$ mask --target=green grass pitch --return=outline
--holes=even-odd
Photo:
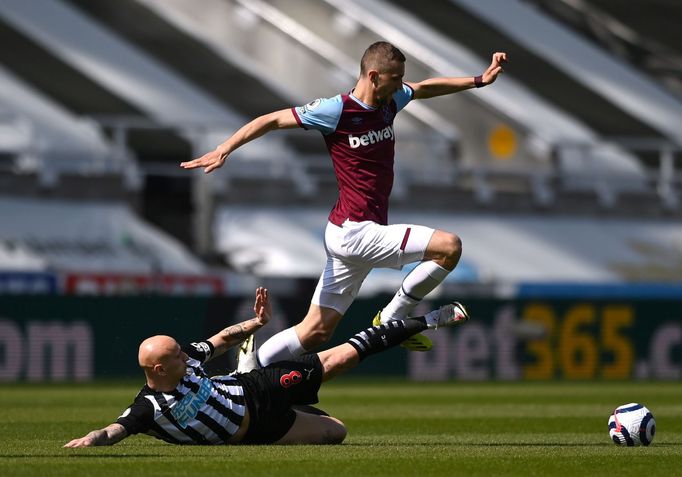
[[[64,442],[111,423],[130,402],[140,383],[103,383],[83,385],[3,385],[0,394],[0,475],[81,476],[231,475],[324,476],[432,475],[493,476],[678,476],[682,455],[682,384],[638,382],[616,383],[431,383],[349,380],[342,379],[323,386],[320,406],[345,422],[349,429],[348,440],[341,446],[288,446],[184,447],[170,445],[146,436],[133,436],[115,446],[86,449],[62,449]],[[627,448],[615,446],[609,439],[607,428],[609,413],[618,405],[635,401],[649,406],[657,421],[657,433],[651,447]]]

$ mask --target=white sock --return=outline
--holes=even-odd
[[[400,288],[389,304],[381,311],[381,319],[382,323],[394,320],[405,319],[410,311],[429,293],[439,285],[450,272],[433,261],[424,261],[412,270],[405,278]]]
[[[306,352],[301,343],[293,326],[274,335],[261,346],[257,352],[258,361],[263,367],[277,361],[288,360],[297,357]]]

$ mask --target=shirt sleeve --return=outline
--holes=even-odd
[[[206,340],[201,342],[194,342],[182,346],[182,351],[186,353],[189,357],[198,361],[202,364],[210,360],[212,356],[215,349],[213,345],[210,341]]]
[[[414,94],[414,90],[407,84],[403,83],[402,89],[393,94],[393,99],[396,103],[397,107],[397,111],[402,110],[413,98]]]
[[[292,108],[292,111],[299,125],[305,129],[313,129],[321,131],[325,135],[335,131],[339,121],[343,106],[341,95],[330,98],[322,98],[316,99],[305,105]]]
[[[119,416],[116,422],[124,427],[129,436],[130,435],[146,432],[151,427],[154,417],[154,412],[153,405],[146,399],[142,398],[138,398]]]

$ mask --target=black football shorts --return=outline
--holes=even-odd
[[[250,416],[250,422],[248,431],[241,443],[246,444],[271,444],[282,438],[292,426],[295,420],[295,413],[291,406],[314,404],[318,402],[318,393],[322,380],[322,365],[316,353],[304,355],[291,361],[280,361],[259,369],[236,376],[244,388],[246,401]]]

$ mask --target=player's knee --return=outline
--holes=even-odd
[[[323,326],[317,326],[308,329],[308,332],[305,340],[306,342],[306,349],[313,349],[313,347],[319,346],[324,344],[328,342],[331,338],[333,333],[333,329],[329,329]]]
[[[328,426],[325,430],[325,439],[326,443],[331,444],[340,444],[344,441],[347,434],[347,430],[344,424],[339,420],[335,418],[331,418],[328,422]]]
[[[334,332],[334,327],[327,326],[323,320],[305,320],[303,331],[301,338],[301,343],[305,349],[310,350],[314,349],[316,347],[324,344],[331,339],[332,335]]]
[[[306,350],[311,350],[320,345],[324,344],[330,340],[336,327],[342,316],[336,310],[329,308],[322,308],[311,305],[311,309],[301,323],[296,327],[301,343]]]
[[[442,246],[443,248],[443,254],[446,260],[455,264],[461,256],[462,252],[462,243],[461,239],[457,234],[447,233],[444,238]]]

